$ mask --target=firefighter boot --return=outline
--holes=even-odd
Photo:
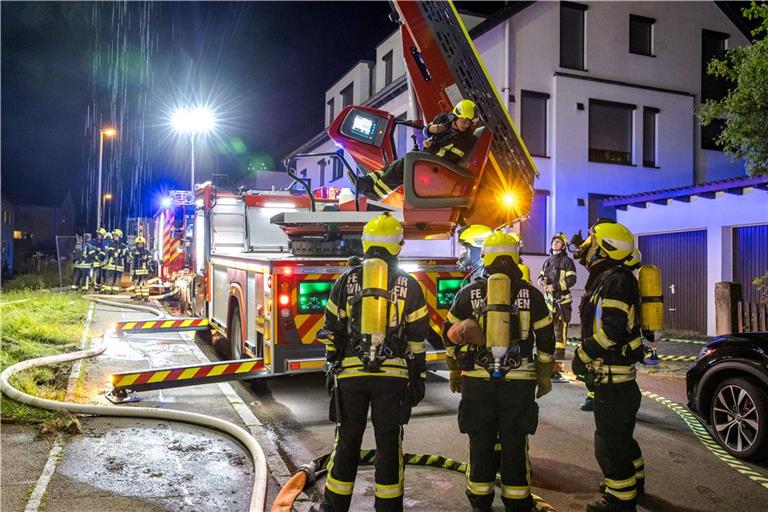
[[[580,410],[585,411],[589,412],[594,410],[594,401],[592,397],[591,396],[587,396],[584,401],[580,405]]]
[[[634,504],[626,504],[620,503],[610,500],[604,495],[595,501],[587,505],[586,510],[588,512],[636,512],[636,508]]]
[[[636,490],[637,488],[637,496],[639,497],[645,495],[644,484],[644,479],[637,479]],[[604,494],[606,489],[605,481],[601,481],[598,486],[599,491]]]

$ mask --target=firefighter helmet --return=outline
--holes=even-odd
[[[554,241],[558,239],[562,241],[564,250],[568,245],[568,241],[567,237],[563,232],[559,232],[554,235],[553,235],[551,239],[550,244]]]
[[[122,237],[123,235],[122,231],[119,229],[114,229],[112,233],[114,237]]]
[[[622,262],[631,257],[635,247],[634,236],[630,230],[625,226],[619,223],[611,221],[600,221],[590,228],[590,237],[597,246],[604,251],[609,259]]]
[[[99,229],[98,227],[97,233],[103,237],[105,236],[107,232],[105,228],[101,227]]]
[[[493,231],[485,240],[482,247],[482,261],[486,268],[490,266],[499,256],[510,256],[516,265],[520,263],[520,248],[521,244],[519,235],[515,233],[505,233],[501,231]]]
[[[477,117],[477,105],[471,100],[465,99],[458,102],[453,109],[453,113],[456,117],[466,119],[472,121]]]
[[[482,247],[483,242],[485,239],[492,231],[489,227],[477,224],[464,227],[459,234],[459,241],[464,244],[479,248]]]
[[[144,237],[140,236],[136,236],[134,240],[134,243],[137,244],[146,244]]]
[[[403,240],[403,228],[401,224],[387,213],[385,213],[375,217],[366,224],[363,230],[362,239],[363,250],[366,254],[371,247],[381,247],[387,250],[391,255],[396,256],[400,253]]]

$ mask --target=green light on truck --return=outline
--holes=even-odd
[[[333,281],[316,281],[304,281],[299,283],[297,312],[300,314],[310,314],[323,313],[327,304],[330,292],[333,285]]]
[[[460,278],[439,278],[437,281],[437,307],[440,309],[449,309],[452,305],[456,295],[460,289],[464,278],[458,277]]]

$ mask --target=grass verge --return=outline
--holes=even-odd
[[[78,350],[89,302],[74,293],[57,293],[42,291],[23,290],[0,293],[0,331],[2,338],[0,349],[0,371],[20,361]],[[16,375],[12,381],[13,385],[24,392],[45,398],[60,400],[64,397],[71,364],[37,368]],[[56,422],[59,416],[51,412],[33,408],[4,397],[0,405],[2,422],[28,423]]]
[[[53,266],[39,273],[34,273],[16,274],[12,278],[4,280],[2,284],[2,288],[3,292],[9,291],[18,291],[27,289],[36,290],[40,290],[48,288],[57,288],[60,286],[69,286],[73,284],[72,267],[72,263],[62,264],[62,270],[61,283],[58,268]]]

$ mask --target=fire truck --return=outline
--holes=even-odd
[[[334,153],[297,155],[284,164],[295,185],[290,190],[235,192],[206,183],[197,186],[192,200],[167,208],[156,217],[157,251],[162,255],[161,276],[181,289],[181,303],[193,314],[208,318],[211,328],[227,339],[231,359],[260,358],[270,375],[318,371],[324,367],[324,346],[316,340],[332,284],[349,266],[349,258],[361,255],[361,232],[365,223],[386,209],[403,224],[406,241],[399,263],[418,280],[426,296],[431,326],[427,361],[441,361],[444,353],[440,337],[442,322],[466,274],[457,267],[457,256],[452,236],[459,225],[482,224],[494,227],[512,225],[526,216],[532,202],[535,167],[452,2],[415,2],[395,0],[393,17],[400,25],[408,75],[423,119],[403,122],[387,112],[363,106],[346,106],[328,128],[329,137],[342,149]],[[398,123],[419,128],[439,113],[448,111],[461,99],[472,99],[478,106],[482,127],[475,129],[476,145],[455,165],[423,150],[397,155],[393,136]],[[334,195],[311,190],[308,182],[295,174],[297,160],[311,156],[337,158],[349,174],[358,175],[378,169],[401,156],[404,160],[404,184],[380,204],[351,194]],[[343,154],[349,154],[358,169],[352,169]]]

